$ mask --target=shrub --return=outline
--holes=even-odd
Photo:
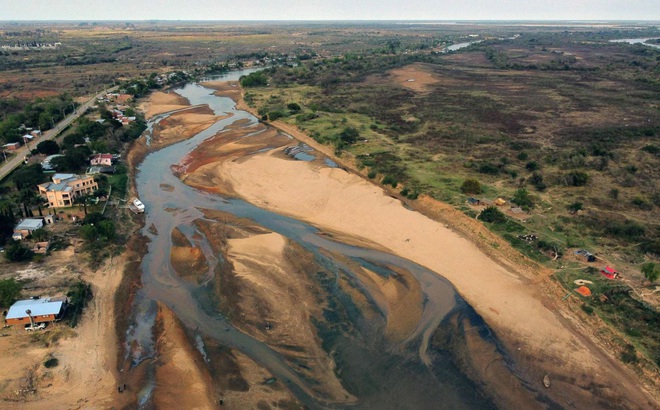
[[[467,178],[462,184],[460,188],[460,189],[463,193],[470,194],[478,194],[482,192],[482,189],[478,180],[473,178]]]
[[[396,187],[398,184],[397,180],[393,177],[389,175],[386,175],[383,180],[382,183],[385,185],[391,185],[392,187]]]
[[[512,197],[512,202],[522,207],[531,208],[534,206],[533,200],[526,189],[522,188],[516,191],[513,198]]]
[[[251,73],[245,76],[241,76],[239,80],[241,86],[246,88],[251,87],[266,86],[268,83],[268,78],[263,70],[257,72]]]
[[[506,222],[507,218],[497,207],[492,206],[485,209],[480,213],[479,218],[480,219],[485,222],[498,224]]]
[[[370,171],[369,171],[368,175],[367,175],[369,179],[372,179],[376,177],[377,176],[377,172],[372,170]]]
[[[535,161],[530,161],[525,166],[528,171],[535,171],[539,169],[540,169],[540,165]]]
[[[574,171],[565,175],[564,179],[566,186],[576,186],[574,187],[584,186],[587,184],[589,177],[586,172],[578,171]]]
[[[575,213],[583,209],[583,205],[582,202],[574,202],[567,207],[570,212]]]
[[[534,172],[530,178],[529,180],[536,189],[537,191],[542,192],[547,188],[547,186],[543,180],[543,176],[540,173]]]
[[[44,362],[44,367],[49,368],[51,368],[56,367],[59,363],[58,359],[53,357],[51,357]]]
[[[293,102],[287,105],[287,108],[293,112],[297,112],[301,110],[301,106],[297,103]]]
[[[499,174],[499,170],[500,171],[498,167],[492,164],[488,163],[484,163],[479,166],[478,171],[480,173],[492,175],[496,175]]]
[[[22,288],[22,284],[13,278],[8,279],[0,280],[0,306],[7,307],[11,306],[20,294]]]
[[[522,160],[526,160],[528,159],[528,155],[527,153],[523,151],[524,152],[520,152],[517,156],[518,159],[522,161]]]
[[[625,363],[636,363],[638,360],[634,346],[630,344],[626,344],[624,351],[621,354],[621,360]]]
[[[341,132],[339,136],[342,142],[343,142],[350,145],[356,142],[359,136],[359,134],[358,130],[352,127],[347,127]]]
[[[31,250],[25,247],[18,241],[13,241],[5,250],[5,256],[9,262],[15,262],[26,261],[31,260],[34,254]]]
[[[641,267],[641,271],[644,275],[644,277],[652,283],[656,281],[660,278],[660,268],[656,264],[652,262],[644,263]]]

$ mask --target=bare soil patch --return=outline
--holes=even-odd
[[[391,70],[387,73],[401,86],[416,92],[421,93],[430,91],[432,86],[438,82],[438,79],[432,74],[434,73],[428,71],[423,64],[414,64],[400,68]]]

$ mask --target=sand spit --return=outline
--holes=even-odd
[[[255,154],[239,159],[221,155],[215,163],[207,161],[190,175],[184,175],[185,182],[194,181],[196,187],[216,190],[216,181],[220,181],[227,190],[258,206],[303,220],[319,227],[366,239],[439,273],[451,281],[459,292],[507,343],[513,357],[532,357],[537,359],[520,365],[574,381],[562,386],[563,391],[554,390],[556,402],[563,402],[562,396],[570,397],[576,405],[593,405],[595,397],[622,407],[641,408],[649,406],[648,399],[632,381],[631,375],[574,330],[553,308],[552,302],[543,296],[544,290],[513,270],[505,268],[491,259],[474,244],[442,224],[416,212],[407,209],[379,187],[342,169],[325,167],[300,161],[291,161],[271,152]],[[540,391],[544,389],[540,379],[530,381],[531,386]],[[223,140],[215,139],[216,149],[222,152]],[[190,156],[204,155],[198,151]]]
[[[155,378],[155,387],[153,395],[153,402],[156,408],[171,409],[181,408],[192,409],[212,409],[217,407],[218,400],[215,396],[212,389],[211,377],[204,364],[204,360],[200,353],[191,344],[179,321],[171,310],[160,304],[156,322],[157,344],[158,354]]]
[[[160,114],[185,108],[190,106],[190,105],[187,99],[172,91],[164,92],[157,91],[150,94],[148,99],[140,104],[138,108],[145,114],[145,118],[148,120],[157,115]]]

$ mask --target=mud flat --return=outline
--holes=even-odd
[[[506,343],[502,345],[515,361],[514,370],[524,382],[512,383],[511,392],[499,392],[500,403],[512,405],[519,404],[521,398],[587,407],[594,405],[641,408],[650,406],[649,397],[633,383],[629,374],[578,332],[552,309],[552,305],[530,279],[493,261],[474,244],[442,224],[407,209],[380,188],[351,173],[314,162],[295,161],[282,155],[280,149],[244,155],[246,151],[232,151],[231,143],[224,152],[222,138],[215,138],[187,158],[188,171],[181,174],[183,180],[198,188],[234,195],[265,209],[306,221],[320,228],[367,240],[445,276]],[[479,373],[488,390],[495,391],[502,374],[485,371]],[[542,375],[547,373],[557,382],[554,388],[546,390],[542,385]],[[214,160],[207,154],[211,149],[220,154]],[[488,364],[472,362],[472,366],[487,368]],[[249,145],[248,138],[243,138],[241,145]],[[536,376],[526,378],[522,374]]]

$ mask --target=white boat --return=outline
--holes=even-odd
[[[137,213],[143,213],[145,210],[145,206],[139,199],[135,198],[132,202],[132,206]]]

